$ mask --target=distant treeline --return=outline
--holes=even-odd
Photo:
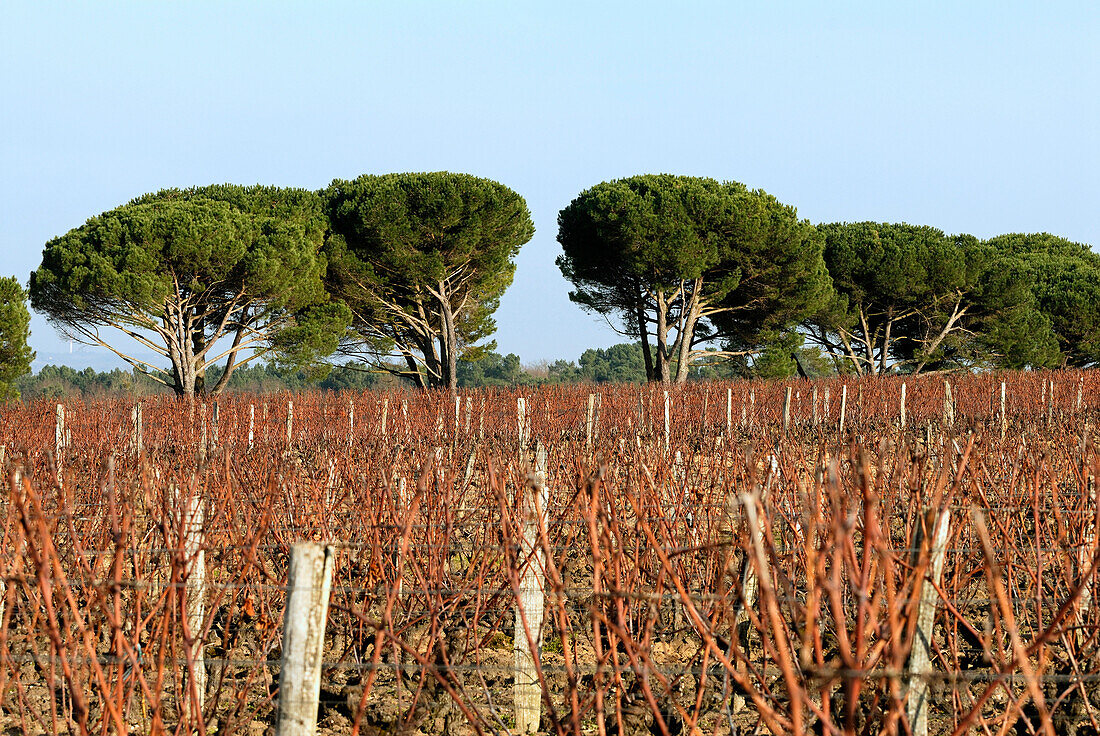
[[[622,343],[606,348],[586,350],[576,361],[562,360],[525,365],[518,355],[487,352],[478,360],[460,360],[458,364],[458,384],[463,388],[584,383],[641,383],[647,381],[642,348],[639,343]],[[228,392],[269,393],[317,389],[322,391],[415,388],[413,383],[359,362],[335,366],[325,374],[281,367],[269,363],[250,365],[235,370],[227,383]],[[24,401],[46,398],[79,397],[86,399],[167,394],[172,391],[135,370],[115,369],[101,372],[90,368],[80,370],[65,366],[47,365],[37,372],[18,378],[14,384]],[[833,373],[832,369],[816,350],[804,350],[795,345],[777,344],[754,359],[739,361],[700,361],[692,367],[691,378],[695,380],[729,378],[782,378],[797,375],[799,370],[792,353],[797,353],[804,368],[819,376]],[[220,379],[220,369],[212,366],[210,380]]]

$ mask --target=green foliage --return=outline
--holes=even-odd
[[[335,366],[321,379],[308,370],[284,367],[271,363],[255,363],[236,369],[226,383],[225,391],[231,393],[243,392],[255,394],[293,392],[315,389],[327,391],[385,389],[407,387],[409,383],[395,381],[391,376],[371,369],[360,362]],[[92,399],[145,396],[166,393],[168,389],[137,370],[127,371],[116,369],[99,373],[91,368],[77,370],[67,366],[47,365],[35,374],[24,375],[14,382],[24,400],[46,398],[79,397],[86,400]],[[211,368],[209,379],[216,382],[222,376],[222,367]]]
[[[802,376],[799,370],[799,363],[805,373],[803,377],[812,378],[824,377],[834,374],[834,367],[818,348],[804,348],[804,335],[795,331],[788,331],[769,341],[761,352],[753,358],[750,373],[750,377],[768,380],[779,380]]]
[[[1015,331],[1024,334],[1047,334],[1046,329],[1053,335],[1054,345],[1046,348],[1055,355],[1043,365],[1085,367],[1100,364],[1100,257],[1089,246],[1045,233],[1032,234],[1007,234],[985,241],[985,245],[999,252],[1010,265],[1012,277],[1005,276],[1001,281],[1029,287],[1039,314],[1019,318]]]
[[[1029,276],[1001,251],[969,236],[949,237],[934,227],[864,222],[831,224],[818,227],[825,237],[824,257],[837,297],[804,323],[810,340],[858,373],[917,372],[979,366],[1003,367],[1048,366],[1054,360],[1051,337],[1031,295]]]
[[[16,382],[23,399],[28,401],[43,398],[79,397],[86,400],[128,396],[144,396],[167,392],[165,387],[138,371],[125,371],[117,368],[99,373],[90,367],[79,370],[66,366],[47,365],[36,373],[24,375]]]
[[[423,386],[457,386],[457,361],[495,331],[493,316],[504,290],[512,283],[518,249],[532,237],[534,229],[524,198],[500,183],[463,174],[437,172],[360,177],[352,181],[335,180],[323,194],[332,229],[325,248],[331,263],[329,284],[333,294],[347,304],[354,316],[354,332],[348,349],[361,351],[383,365],[392,356],[404,361],[401,372]]]
[[[628,344],[624,343],[605,348],[585,350],[577,361],[557,360],[547,365],[544,377],[539,377],[522,367],[520,359],[517,355],[511,354],[505,356],[489,351],[475,360],[459,360],[459,386],[464,388],[513,386],[522,385],[588,383],[640,383],[646,381],[646,376],[641,345],[637,343]]]
[[[519,356],[515,354],[501,355],[495,352],[489,351],[475,359],[459,359],[458,364],[458,386],[463,388],[486,387],[492,386],[497,387],[520,385],[532,383],[531,377],[522,369]]]
[[[595,383],[641,383],[647,380],[642,347],[640,343],[620,343],[605,349],[589,349],[580,355],[578,376],[580,381]]]
[[[30,316],[26,303],[27,295],[16,277],[0,277],[0,401],[19,397],[19,392],[15,384],[16,379],[30,371],[30,367],[35,355],[28,345]]]
[[[225,336],[234,339],[227,356],[226,375],[253,350],[277,350],[295,364],[313,364],[333,350],[350,316],[342,307],[321,308],[328,301],[322,283],[326,259],[320,254],[325,220],[318,196],[303,190],[221,185],[183,190],[166,190],[145,196],[89,220],[84,225],[46,243],[41,266],[31,276],[30,296],[34,308],[45,313],[53,324],[73,338],[108,347],[130,363],[150,373],[182,395],[204,390],[206,370],[220,357],[213,344]],[[119,327],[146,348],[157,351],[172,364],[169,371],[130,357],[99,334],[102,327]],[[296,320],[297,314],[310,314],[310,319]]]
[[[779,329],[817,309],[828,292],[828,281],[821,257],[821,242],[810,224],[797,219],[795,210],[762,191],[750,191],[740,183],[667,175],[644,175],[599,184],[583,192],[558,214],[559,240],[564,252],[556,261],[563,274],[575,286],[569,297],[588,311],[619,318],[623,333],[640,340],[650,380],[670,380],[670,366],[677,364],[677,381],[685,380],[699,346],[724,338],[750,344],[765,331]]]

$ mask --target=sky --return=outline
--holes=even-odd
[[[499,352],[519,354],[525,363],[566,358],[623,340],[604,320],[573,305],[557,266],[556,213],[583,190],[599,182],[642,173],[672,173],[738,181],[773,194],[812,222],[859,221],[909,222],[987,237],[1006,232],[1050,232],[1095,246],[1100,242],[1100,4],[1089,2],[674,2],[163,2],[59,3],[6,0],[0,4],[0,272],[26,282],[48,240],[147,191],[224,182],[322,188],[334,179],[393,172],[447,170],[496,179],[526,197],[537,231],[518,256],[516,276],[497,313]],[[36,314],[30,339],[41,364],[105,367],[116,363],[105,349],[70,345]]]

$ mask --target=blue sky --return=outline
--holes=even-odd
[[[498,179],[526,197],[538,231],[518,259],[517,275],[498,312],[498,347],[530,362],[565,357],[620,340],[604,322],[574,307],[556,265],[556,213],[581,190],[601,181],[639,173],[667,172],[736,180],[774,194],[812,221],[906,221],[984,237],[1008,231],[1048,231],[1094,245],[1100,241],[1100,5],[1089,3],[723,3],[419,2],[41,3],[8,0],[0,6],[0,273],[27,279],[48,239],[140,194],[166,187],[228,182],[321,188],[334,178],[397,171],[452,170]],[[99,366],[112,362],[105,350],[79,349],[73,355],[42,318],[34,319],[32,343],[43,361]]]

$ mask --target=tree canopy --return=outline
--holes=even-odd
[[[343,305],[329,303],[322,283],[326,260],[320,252],[326,225],[320,199],[306,190],[222,185],[182,190],[170,189],[147,195],[96,217],[46,244],[41,265],[31,276],[30,302],[68,337],[103,346],[181,395],[221,391],[236,367],[271,352],[292,364],[310,365],[333,351],[349,317]],[[108,327],[119,330],[145,348],[168,360],[169,369],[122,351]],[[225,359],[220,379],[210,388],[205,381],[207,369]]]
[[[30,316],[26,303],[27,296],[19,281],[14,277],[0,277],[0,401],[18,397],[19,393],[13,384],[17,379],[30,371],[30,367],[35,355],[28,345]]]
[[[347,304],[354,316],[353,332],[343,348],[347,353],[367,357],[382,367],[392,367],[392,357],[403,363],[396,371],[422,387],[441,386],[453,389],[458,386],[458,360],[496,347],[486,339],[495,331],[494,313],[506,288],[511,284],[515,268],[513,260],[535,230],[524,198],[498,182],[463,174],[436,172],[363,176],[351,181],[335,180],[324,193],[331,229],[325,248],[331,263],[328,283],[334,296]]]
[[[818,228],[825,238],[824,258],[837,296],[804,323],[808,340],[835,358],[837,369],[870,375],[896,370],[913,373],[985,364],[996,367],[1048,366],[1057,351],[1048,327],[1031,294],[1029,275],[1002,252],[969,236],[948,237],[938,228],[905,224],[861,222],[823,225]]]
[[[985,241],[985,246],[1000,252],[1019,276],[1017,281],[1030,287],[1037,308],[1055,340],[1054,357],[1048,364],[1075,367],[1090,367],[1100,363],[1100,256],[1088,246],[1046,233],[1030,234],[1005,234]]]
[[[712,179],[666,175],[646,175],[602,183],[584,191],[558,214],[558,240],[564,250],[556,263],[574,288],[569,297],[586,309],[619,321],[621,332],[641,341],[648,379],[666,382],[687,380],[691,365],[703,346],[723,339],[733,347],[726,355],[746,352],[763,336],[780,329],[816,309],[828,293],[828,280],[821,255],[821,242],[810,223],[798,219],[795,210],[766,193],[735,182],[720,183]]]

